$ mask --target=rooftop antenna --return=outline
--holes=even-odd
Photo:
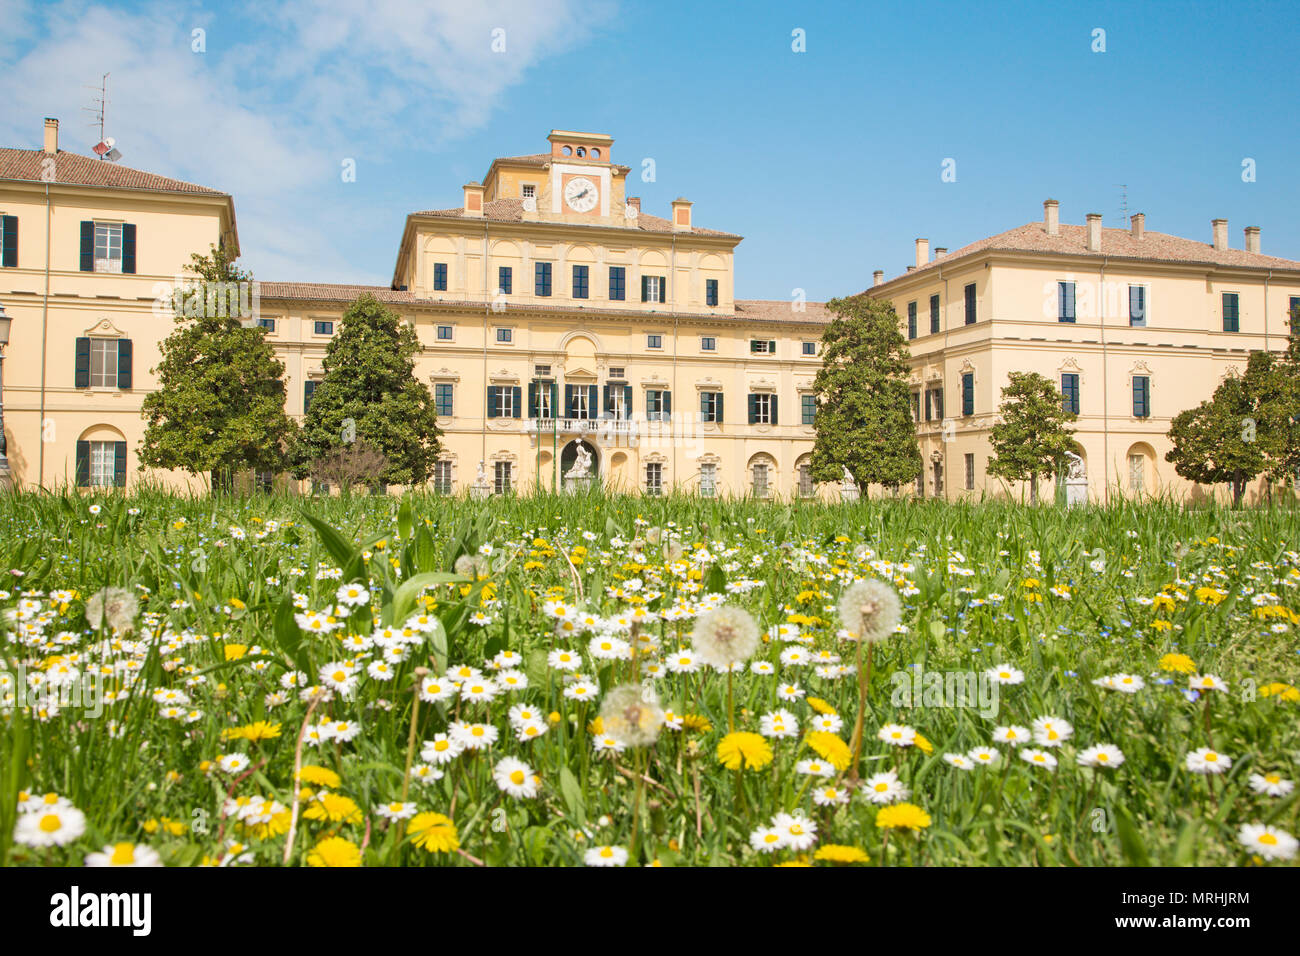
[[[1123,227],[1128,228],[1130,224],[1130,220],[1129,207],[1127,197],[1127,188],[1126,184],[1114,184],[1121,190],[1120,207],[1120,215]]]
[[[100,87],[85,87],[99,93],[98,98],[92,99],[93,106],[81,108],[92,114],[93,119],[89,125],[98,127],[98,140],[92,151],[96,153],[101,159],[114,162],[120,159],[122,155],[115,147],[115,140],[111,137],[105,137],[105,131],[106,109],[108,101],[108,81],[110,74],[106,73],[102,75]]]

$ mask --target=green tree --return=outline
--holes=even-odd
[[[1231,375],[1220,384],[1210,399],[1180,413],[1172,419],[1169,436],[1174,447],[1165,455],[1179,476],[1203,484],[1229,483],[1234,506],[1240,505],[1247,483],[1268,468],[1267,454],[1271,444],[1267,421],[1261,429],[1261,418],[1277,413],[1271,406],[1278,372],[1274,359],[1268,352],[1251,353],[1245,376]]]
[[[377,478],[388,483],[411,485],[423,483],[429,477],[440,445],[436,409],[428,387],[414,375],[414,357],[421,348],[414,328],[368,293],[355,300],[344,313],[338,331],[329,344],[323,363],[324,377],[315,390],[303,427],[303,441],[299,456],[299,471],[310,470],[312,461],[323,459],[342,445],[361,439],[382,453],[385,463]]]
[[[1073,431],[1067,425],[1078,417],[1064,410],[1063,397],[1052,381],[1037,373],[1009,372],[1009,385],[1002,389],[998,421],[991,430],[991,443],[994,454],[988,461],[987,474],[1009,480],[1030,481],[1030,503],[1038,502],[1038,480],[1058,473],[1064,463],[1066,453],[1075,450]]]
[[[210,474],[212,490],[231,490],[235,472],[246,469],[281,471],[286,465],[286,453],[297,428],[285,412],[284,367],[266,341],[264,328],[242,324],[239,299],[242,292],[245,307],[251,300],[252,275],[236,267],[223,248],[213,247],[209,255],[193,254],[186,270],[196,277],[192,287],[176,290],[172,300],[177,327],[160,345],[161,363],[150,371],[157,376],[159,388],[145,396],[141,410],[147,426],[138,454],[142,465]]]
[[[864,498],[871,483],[895,487],[916,478],[923,468],[910,403],[908,349],[891,302],[862,295],[830,301],[826,306],[834,316],[823,334],[823,364],[813,381],[818,403],[814,420],[815,440],[810,473],[816,481],[840,482],[846,467]]]
[[[1274,358],[1270,374],[1263,383],[1258,398],[1265,453],[1268,463],[1267,471],[1270,482],[1291,482],[1300,474],[1300,305],[1290,312],[1288,346],[1283,354]]]

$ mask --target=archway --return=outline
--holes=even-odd
[[[591,465],[590,469],[592,478],[598,478],[600,471],[600,458],[598,450],[589,442],[580,439],[576,439],[565,445],[561,453],[560,464],[561,481],[573,466],[577,457],[578,447],[584,447],[591,458]]]

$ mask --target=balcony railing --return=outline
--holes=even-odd
[[[638,423],[632,420],[624,419],[600,418],[565,418],[531,418],[523,421],[523,430],[528,433],[549,433],[557,430],[563,434],[585,434],[590,433],[616,435],[626,435],[635,434],[638,429]]]

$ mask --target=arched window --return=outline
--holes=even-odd
[[[76,443],[76,482],[78,487],[124,487],[126,483],[127,467],[127,444],[121,432],[109,425],[96,425],[83,432]]]

